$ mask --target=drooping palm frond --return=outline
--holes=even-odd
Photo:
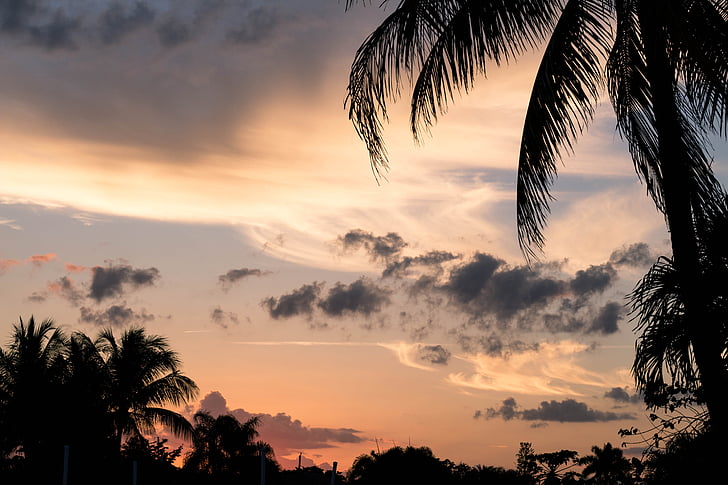
[[[557,174],[556,164],[564,150],[571,151],[573,142],[592,119],[596,102],[603,84],[603,65],[611,44],[611,33],[609,27],[611,11],[607,2],[596,0],[568,0],[551,35],[536,76],[525,120],[519,157],[517,187],[517,220],[519,244],[526,257],[533,257],[542,249],[544,241],[542,231],[549,213],[550,187]]]
[[[425,56],[425,52],[434,39],[435,34],[439,29],[448,1],[436,2],[429,0],[403,0],[392,14],[368,37],[357,51],[352,65],[345,104],[349,105],[349,118],[353,122],[356,132],[365,143],[369,152],[372,169],[377,177],[388,167],[386,151],[382,136],[382,121],[387,119],[386,101],[398,99],[403,76],[411,76],[412,71],[418,68]]]
[[[418,74],[413,90],[411,105],[410,127],[416,140],[436,122],[438,115],[444,113],[455,92],[467,92],[472,88],[475,77],[486,73],[486,62],[491,61],[497,65],[510,60],[541,42],[552,27],[560,7],[559,2],[504,1],[492,1],[462,0],[451,3],[438,33]]]
[[[728,1],[694,0],[690,1],[670,2],[675,14],[666,18],[668,34],[672,42],[671,54],[675,61],[679,77],[685,84],[686,97],[695,110],[695,124],[708,128],[725,136],[728,132],[728,62]]]
[[[645,400],[648,405],[659,406],[664,405],[665,391],[669,387],[695,391],[698,380],[698,376],[689,335],[682,294],[681,281],[671,259],[662,257],[652,267],[629,296],[632,312],[637,320],[636,331],[641,333],[636,342],[636,353],[632,370],[638,388],[644,392]]]

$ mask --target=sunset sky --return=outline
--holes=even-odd
[[[358,45],[388,12],[375,7],[346,9],[344,0],[217,0],[197,1],[22,0],[0,4],[0,284],[3,306],[0,330],[4,344],[19,317],[51,318],[69,332],[144,325],[150,332],[166,336],[202,392],[186,411],[234,412],[240,419],[262,414],[261,438],[272,443],[281,464],[292,467],[301,451],[304,463],[347,468],[358,454],[397,445],[430,446],[438,457],[469,463],[513,467],[519,441],[531,441],[539,453],[567,448],[587,454],[591,445],[620,444],[619,427],[647,428],[646,414],[632,386],[630,372],[635,338],[623,298],[658,255],[670,254],[664,223],[637,179],[606,98],[589,130],[560,169],[544,255],[529,268],[517,246],[515,220],[515,171],[522,124],[538,53],[489,72],[468,96],[459,99],[420,147],[412,141],[407,128],[407,98],[393,108],[386,135],[392,167],[380,185],[372,175],[365,147],[351,127],[344,105],[349,68]],[[725,180],[726,145],[716,145],[716,171]]]

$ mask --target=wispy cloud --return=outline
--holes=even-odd
[[[452,373],[448,376],[448,381],[455,386],[483,390],[509,392],[531,395],[571,395],[580,396],[585,395],[577,390],[577,386],[606,387],[614,387],[624,385],[624,376],[617,373],[606,375],[588,370],[578,363],[579,357],[591,350],[591,346],[568,340],[552,343],[542,343],[535,348],[509,354],[505,357],[483,354],[469,355],[459,354],[454,356],[471,364],[474,369],[472,374]]]

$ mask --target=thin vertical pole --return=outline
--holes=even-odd
[[[138,468],[138,464],[137,460],[133,460],[132,465],[132,485],[137,485]]]
[[[265,485],[266,481],[266,461],[264,449],[262,446],[259,450],[260,456],[260,485]]]
[[[335,485],[337,468],[338,463],[335,460],[333,463],[331,474],[330,485]]]
[[[62,480],[62,485],[68,485],[68,471],[69,465],[70,445],[64,445],[63,471]]]

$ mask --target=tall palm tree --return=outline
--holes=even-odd
[[[673,259],[678,276],[685,285],[686,332],[704,390],[712,425],[721,435],[728,435],[728,370],[723,361],[720,325],[705,314],[704,282],[697,270],[699,257],[696,233],[697,215],[719,189],[710,167],[706,138],[712,132],[724,137],[728,132],[728,0],[401,0],[395,9],[358,49],[351,71],[347,98],[349,116],[368,149],[373,170],[378,175],[389,166],[382,134],[382,121],[387,119],[387,102],[398,98],[404,79],[413,79],[410,125],[416,140],[444,113],[457,92],[470,90],[476,75],[484,73],[488,64],[506,62],[548,39],[534,83],[523,129],[517,176],[517,219],[519,242],[527,258],[535,257],[544,245],[543,229],[549,213],[550,187],[557,174],[557,162],[591,121],[597,100],[606,87],[613,105],[619,132],[627,140],[637,174],[664,217],[671,236]],[[358,1],[347,0],[348,8]]]
[[[165,405],[179,406],[194,398],[198,391],[196,384],[179,370],[180,361],[176,352],[171,350],[165,337],[147,334],[143,328],[132,328],[125,331],[118,342],[110,329],[102,331],[96,343],[105,360],[109,380],[108,401],[114,429],[113,433],[116,449],[120,449],[123,437],[140,437],[144,434],[154,434],[156,425],[165,425],[176,435],[189,439],[192,434],[192,426],[181,414],[161,407]]]
[[[6,453],[18,448],[29,461],[38,462],[46,458],[45,453],[50,452],[50,444],[59,438],[60,423],[56,416],[48,409],[49,403],[57,401],[65,368],[64,358],[67,340],[62,331],[54,326],[53,320],[48,319],[38,324],[32,316],[26,325],[21,318],[14,328],[11,341],[7,350],[0,349],[0,433]]]
[[[625,458],[621,449],[612,447],[611,443],[606,443],[602,449],[596,445],[591,448],[593,454],[580,458],[579,463],[585,467],[582,471],[582,475],[586,483],[597,485],[627,485],[633,483],[631,472],[632,469],[630,461]]]

